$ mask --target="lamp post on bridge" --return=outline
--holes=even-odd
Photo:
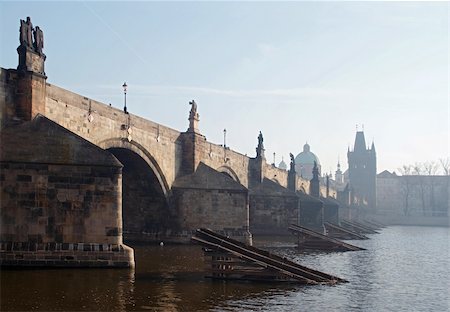
[[[224,148],[226,148],[226,136],[227,130],[225,129],[223,130],[224,136]]]
[[[128,114],[127,109],[126,101],[127,89],[127,85],[125,81],[123,85],[123,87],[122,85],[124,92],[124,113],[127,114]]]
[[[223,145],[224,149],[224,159],[225,163],[228,161],[227,154],[226,140],[226,136],[227,130],[225,129],[223,130],[224,136],[224,141]]]

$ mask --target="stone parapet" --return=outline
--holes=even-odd
[[[44,244],[24,242],[2,242],[0,245],[0,267],[86,267],[111,268],[127,268],[134,267],[134,253],[133,249],[125,245],[100,244],[78,243],[80,244],[50,243]]]

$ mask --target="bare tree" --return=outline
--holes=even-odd
[[[435,161],[428,161],[424,163],[423,164],[423,169],[426,174],[430,176],[432,175],[436,175],[436,174],[438,170],[438,163]]]
[[[443,158],[439,159],[444,175],[449,176],[450,174],[450,157],[446,157],[448,158]]]

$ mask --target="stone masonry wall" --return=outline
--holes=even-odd
[[[119,147],[121,141],[128,143],[128,136],[130,136],[133,144],[143,151],[148,152],[150,158],[149,162],[153,162],[161,178],[169,190],[176,177],[181,173],[182,161],[182,140],[180,140],[180,132],[132,114],[126,114],[121,110],[77,94],[51,84],[46,83],[44,88],[46,93],[45,100],[45,111],[36,111],[43,108],[36,107],[33,112],[42,114],[66,128],[93,143],[103,148]],[[196,143],[196,162],[202,161],[209,166],[218,170],[225,168],[231,169],[243,186],[249,187],[248,172],[250,158],[247,156],[219,145],[209,142],[205,139]],[[6,101],[1,105],[2,123],[9,106],[7,104],[14,100],[16,87],[17,71],[1,69],[0,101]],[[284,187],[286,172],[265,163],[264,175],[268,178],[277,180]],[[309,189],[309,182],[298,177],[298,188]],[[126,130],[131,127],[131,134]]]
[[[17,74],[13,71],[9,71],[0,67],[0,129],[4,127],[9,115],[10,116],[13,116],[15,112],[14,101],[15,85],[15,81]]]
[[[225,148],[222,146],[211,143],[205,140],[205,141],[198,145],[197,147],[201,156],[201,161],[207,165],[219,171],[226,172],[231,169],[233,173],[231,176],[236,176],[239,183],[248,188],[249,183],[248,178],[248,170],[249,166],[250,158],[245,155],[239,153],[228,148]]]
[[[116,142],[123,140],[128,143],[128,135],[132,137],[132,142],[150,154],[159,170],[157,174],[161,175],[170,188],[181,166],[181,144],[179,140],[180,132],[131,114],[125,114],[122,110],[112,107],[52,85],[47,84],[46,110],[45,115],[50,119],[91,142],[103,148],[121,147]],[[131,135],[127,130],[128,124],[131,129]],[[89,122],[89,115],[93,117]]]
[[[178,213],[179,223],[183,226],[182,230],[190,232],[200,227],[207,227],[215,231],[228,233],[232,235],[243,236],[248,230],[248,207],[247,192],[213,190],[191,189],[174,189],[172,198],[175,206],[179,208]]]
[[[2,242],[0,245],[0,265],[3,267],[15,267],[19,266],[32,267],[73,267],[78,268],[82,267],[101,268],[107,267],[122,268],[134,267],[134,253],[132,249],[126,245],[77,243],[73,244],[65,243],[49,243],[45,244],[31,243],[6,243]]]
[[[299,217],[299,201],[298,197],[278,196],[272,196],[250,195],[250,232],[254,235],[260,234],[271,235],[280,235],[289,234],[288,227],[292,224],[298,224],[299,222],[298,215]]]
[[[133,250],[122,244],[121,191],[121,168],[80,166],[1,162],[0,186],[1,190],[0,262],[1,266],[53,266],[76,267],[125,267],[134,266]]]
[[[32,163],[8,163],[2,162],[0,179],[1,195],[1,242],[23,242],[43,244],[50,243],[74,243],[121,244],[122,220],[120,211],[121,203],[121,168],[59,165]]]

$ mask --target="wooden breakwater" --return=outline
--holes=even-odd
[[[327,236],[337,239],[344,240],[365,240],[369,239],[367,236],[354,232],[349,229],[343,227],[329,222],[325,222],[324,225],[326,229],[327,233]]]
[[[301,249],[322,250],[331,251],[355,251],[366,250],[363,248],[346,243],[339,240],[322,234],[301,226],[292,224],[289,228],[298,238],[298,247]]]
[[[207,263],[210,274],[208,277],[215,279],[238,280],[243,280],[271,282],[292,282],[311,285],[324,284],[334,284],[347,281],[338,277],[306,267],[274,254],[242,243],[221,235],[207,229],[198,229],[192,239],[193,242],[200,244],[204,247],[205,255],[209,260]]]

